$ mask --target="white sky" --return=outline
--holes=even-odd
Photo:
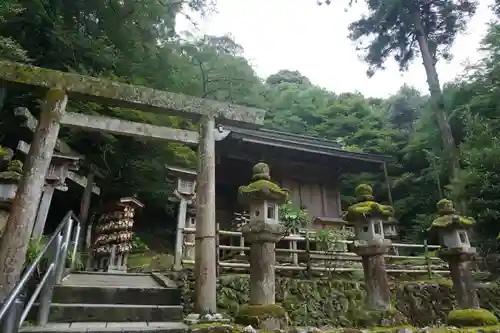
[[[405,83],[415,86],[423,92],[427,92],[425,75],[420,59],[416,61],[406,73],[400,73],[396,64],[391,61],[384,72],[379,72],[370,79],[365,76],[367,66],[359,58],[354,45],[347,37],[349,23],[359,18],[364,10],[363,5],[359,5],[347,11],[344,10],[347,0],[334,0],[331,6],[317,6],[315,0],[217,0],[217,12],[204,19],[199,19],[197,29],[182,17],[178,18],[178,31],[188,30],[196,34],[223,35],[229,33],[233,36],[236,42],[243,46],[245,57],[249,60],[259,76],[264,78],[282,69],[297,70],[310,79],[313,83],[335,92],[359,91],[367,96],[384,97],[396,92],[400,86]],[[468,33],[458,37],[452,51],[454,58],[450,63],[438,62],[438,72],[442,83],[451,80],[461,73],[465,61],[477,61],[480,57],[477,48],[486,31],[486,25],[493,17],[488,7],[492,0],[482,0],[477,12],[468,26]]]

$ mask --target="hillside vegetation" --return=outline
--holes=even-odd
[[[190,95],[260,107],[268,110],[265,126],[283,131],[336,140],[348,150],[390,155],[389,171],[396,214],[401,223],[403,239],[415,242],[423,237],[422,230],[432,222],[436,201],[445,196],[462,203],[468,214],[478,219],[480,245],[488,251],[500,229],[500,176],[498,169],[500,158],[500,24],[492,24],[482,45],[487,56],[470,69],[467,76],[445,84],[443,90],[431,80],[431,96],[424,95],[410,86],[403,86],[387,99],[373,98],[357,93],[336,94],[315,85],[309,79],[293,69],[283,69],[263,80],[258,77],[243,54],[243,48],[229,36],[180,36],[174,29],[176,15],[189,8],[200,13],[209,13],[213,4],[202,0],[173,1],[65,0],[4,0],[0,5],[0,57],[65,71],[73,71]],[[192,150],[179,144],[70,130],[64,130],[61,136],[77,150],[106,171],[107,177],[100,182],[104,198],[136,194],[147,204],[140,225],[165,227],[173,209],[165,206],[172,189],[165,181],[165,163],[192,167],[196,157]],[[422,29],[404,15],[409,9],[393,7],[394,1],[381,1],[384,5],[370,10],[369,15],[351,26],[352,39],[360,42],[371,33],[377,37],[369,47],[365,58],[372,74],[394,55],[404,71],[412,59],[422,54],[430,56],[433,61],[444,61],[450,56],[447,52],[457,32],[466,28],[467,17],[474,13],[475,2],[442,1],[420,8]],[[11,88],[0,106],[0,137],[7,145],[19,139],[29,140],[26,133],[16,128],[12,110],[15,106],[27,106],[36,114],[38,93]],[[112,116],[154,124],[193,129],[194,125],[183,119],[72,101],[69,106],[70,111]],[[375,174],[343,175],[343,208],[352,202],[353,187],[361,181],[371,182],[380,200],[387,201],[382,171]],[[434,64],[427,62],[421,71],[432,69]],[[420,53],[424,45],[430,46],[429,54]],[[376,24],[384,16],[384,25]],[[446,133],[446,122],[452,130]]]

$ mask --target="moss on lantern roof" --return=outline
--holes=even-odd
[[[258,163],[253,168],[252,182],[246,186],[240,186],[238,191],[239,199],[246,202],[257,199],[268,200],[273,200],[279,203],[285,203],[288,198],[288,190],[282,188],[270,180],[270,175],[269,166],[264,163]]]
[[[469,227],[475,224],[475,220],[473,218],[461,216],[456,213],[453,202],[447,199],[442,199],[437,203],[438,213],[440,216],[433,221],[429,229],[447,228],[453,225],[464,227]]]
[[[365,218],[369,217],[373,215],[379,215],[383,217],[389,217],[393,216],[394,211],[392,207],[387,205],[383,205],[375,201],[374,202],[373,191],[370,185],[365,184],[361,184],[356,187],[355,192],[356,197],[359,202],[348,207],[347,213],[344,217],[345,221],[351,222],[359,219],[360,218]]]
[[[17,160],[11,160],[7,166],[6,171],[0,172],[0,183],[16,183],[21,179],[22,173],[23,164],[21,161]]]

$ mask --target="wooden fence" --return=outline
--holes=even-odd
[[[346,250],[312,250],[310,245],[316,242],[314,231],[309,231],[302,235],[285,235],[276,246],[276,254],[277,262],[275,267],[279,271],[305,271],[328,272],[348,272],[363,271],[359,256]],[[440,249],[439,245],[429,245],[425,242],[424,244],[414,244],[392,243],[393,247],[397,249],[411,249],[424,252],[421,256],[414,255],[410,256],[406,255],[389,254],[385,255],[388,273],[416,274],[441,275],[450,273],[446,263],[433,255],[433,251]],[[217,229],[216,235],[217,253],[217,262],[218,268],[231,269],[247,269],[251,266],[248,261],[250,247],[246,245],[241,231],[233,231],[221,230]],[[182,228],[184,242],[182,258],[182,264],[186,266],[194,264],[194,238],[195,228]],[[343,240],[338,240],[334,243],[343,244],[346,249],[353,241]],[[234,238],[239,245],[232,245]],[[288,243],[287,248],[281,247],[284,243]]]

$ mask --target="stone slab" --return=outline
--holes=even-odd
[[[62,286],[54,287],[53,302],[58,303],[83,303],[90,304],[94,303],[105,304],[128,304],[151,305],[180,305],[182,296],[180,288],[154,288],[106,287],[68,286]]]
[[[78,303],[72,304],[52,303],[49,315],[49,322],[60,323],[83,322],[138,322],[142,321],[161,322],[182,321],[183,317],[183,307],[180,305],[169,305],[165,306],[149,305],[125,304],[82,304]],[[36,318],[36,314],[39,306],[35,305],[30,313],[28,320],[32,320]]]
[[[128,333],[137,332],[162,333],[183,333],[188,331],[188,327],[182,323],[174,322],[127,322],[123,323],[111,322],[81,322],[79,323],[50,323],[43,327],[25,327],[20,330],[21,333],[93,333],[116,332]]]
[[[74,286],[103,287],[107,288],[118,287],[143,288],[162,288],[163,286],[159,284],[157,280],[150,274],[124,274],[102,273],[72,273],[63,280],[62,285],[65,286]]]

